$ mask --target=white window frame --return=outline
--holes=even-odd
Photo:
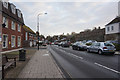
[[[111,31],[115,30],[114,29],[114,26],[111,26]]]
[[[6,46],[4,47],[3,44],[4,41],[2,39],[2,48],[9,48],[8,47],[8,35],[7,34],[3,34],[2,37],[5,35],[7,36]]]
[[[15,22],[13,20],[11,23],[11,29],[14,30],[16,29]]]
[[[11,5],[11,10],[13,14],[16,14],[16,8],[12,3]]]
[[[3,5],[7,10],[8,8],[8,2],[7,1],[3,1]]]
[[[11,35],[11,46],[12,48],[16,47],[16,36],[15,35]],[[12,45],[12,40],[13,42],[12,37],[14,36],[15,41],[14,39],[14,45]]]
[[[21,45],[21,36],[18,36],[17,42],[18,40],[17,44],[18,42],[18,47],[22,46]],[[19,40],[20,38],[20,42]]]
[[[20,19],[21,17],[21,11],[17,9],[17,14]]]
[[[25,40],[28,40],[28,32],[26,32],[25,35]]]
[[[22,25],[18,24],[18,32],[21,32],[21,26]]]
[[[109,32],[110,31],[110,27],[107,27],[107,31]]]
[[[7,28],[8,28],[8,19],[7,18],[3,16],[3,24],[4,22],[6,26],[4,27]]]

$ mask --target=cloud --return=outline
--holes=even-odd
[[[96,27],[100,26],[103,27],[110,21],[117,16],[117,2],[14,2],[14,3],[22,12],[24,16],[25,24],[27,25],[35,31],[37,30],[37,16],[40,12],[41,13],[47,12],[49,14],[45,15],[41,15],[39,16],[40,20],[40,30],[41,34],[48,35],[62,34],[63,33],[79,32],[85,29],[90,28]],[[113,1],[111,0],[106,0],[109,1]],[[102,1],[104,0],[101,0]]]
[[[9,0],[12,2],[118,2],[120,0]]]

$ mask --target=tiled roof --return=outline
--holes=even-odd
[[[35,34],[35,32],[27,26],[24,25],[23,28],[25,31]]]
[[[111,21],[111,22],[106,25],[106,26],[112,24],[120,22],[120,17],[116,17],[116,18]]]

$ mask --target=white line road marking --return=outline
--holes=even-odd
[[[82,59],[84,58],[73,54],[70,54],[78,58]]]
[[[93,63],[99,66],[109,70],[114,72],[120,74],[120,72],[110,68],[102,65],[98,63]]]
[[[71,53],[69,53],[61,49],[58,49],[62,52],[64,52],[73,56],[78,58],[83,59],[83,57],[78,56]]]

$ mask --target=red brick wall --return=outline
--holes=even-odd
[[[18,23],[16,21],[15,24],[16,29],[14,30],[11,29],[11,24],[12,20],[11,19],[7,17],[8,21],[8,28],[2,28],[2,32],[3,34],[7,34],[8,35],[8,48],[4,49],[2,49],[3,51],[15,49],[20,48],[22,47],[22,43],[20,47],[18,47],[18,43],[17,45],[18,42],[17,40],[19,35],[20,37],[21,35],[21,41],[22,39],[22,33],[20,32],[18,32],[18,28],[17,27]],[[15,47],[13,49],[11,46],[11,44],[10,45],[9,42],[11,43],[11,37],[13,35],[15,35],[16,41]],[[21,27],[22,27],[22,26],[21,25]]]

